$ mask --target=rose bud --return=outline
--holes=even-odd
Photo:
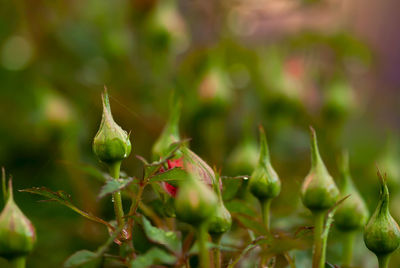
[[[103,109],[103,113],[101,122],[100,127],[94,139],[93,144],[93,150],[96,156],[103,162],[110,165],[117,163],[119,163],[124,159],[128,157],[131,151],[131,144],[127,132],[123,130],[120,126],[116,124],[112,116],[111,111],[107,90],[105,89],[102,95]]]

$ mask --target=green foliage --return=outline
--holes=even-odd
[[[102,187],[98,196],[99,198],[103,198],[105,196],[109,194],[111,194],[124,189],[124,188],[128,186],[133,182],[133,178],[130,178],[126,179],[121,179],[115,180],[113,179],[107,180],[106,184]]]
[[[109,227],[109,228],[113,228],[110,224],[103,220],[95,216],[90,213],[84,211],[73,205],[69,195],[62,191],[59,191],[55,192],[50,190],[45,187],[36,187],[32,188],[20,190],[22,192],[28,192],[30,193],[39,195],[47,198],[48,199],[43,201],[54,201],[59,203],[71,209],[87,219],[103,224]]]
[[[229,6],[222,1],[202,1],[201,6],[173,0],[91,0],[87,1],[35,1],[5,1],[0,11],[0,123],[0,163],[13,170],[17,187],[68,207],[86,219],[82,220],[74,213],[51,205],[35,204],[35,196],[24,194],[15,196],[17,203],[38,229],[39,240],[28,261],[28,267],[59,268],[65,257],[78,250],[68,261],[71,265],[116,266],[183,266],[189,262],[196,268],[198,251],[191,251],[198,243],[198,230],[176,218],[174,193],[178,192],[192,170],[209,187],[215,183],[214,165],[224,174],[220,187],[224,203],[218,203],[219,214],[232,215],[232,228],[219,228],[225,232],[220,241],[208,246],[210,250],[220,249],[222,267],[256,267],[274,259],[276,267],[310,267],[312,231],[316,229],[307,210],[301,207],[299,195],[300,179],[305,177],[309,162],[305,126],[312,124],[319,130],[319,146],[324,157],[323,165],[311,171],[306,180],[312,181],[301,195],[306,208],[327,213],[323,234],[327,236],[327,224],[332,222],[331,208],[339,196],[332,181],[337,179],[336,157],[343,146],[352,152],[354,183],[367,202],[360,213],[353,213],[356,194],[341,190],[341,199],[351,194],[336,210],[338,218],[341,210],[348,210],[340,222],[350,224],[348,217],[359,219],[356,225],[360,228],[366,220],[360,216],[366,207],[373,208],[377,197],[374,178],[375,162],[388,173],[388,184],[393,204],[391,212],[394,219],[399,219],[398,202],[399,185],[397,135],[393,133],[393,142],[383,151],[386,134],[381,119],[393,127],[398,110],[397,91],[389,89],[395,80],[385,81],[392,73],[387,62],[394,50],[385,51],[385,59],[375,58],[394,43],[382,38],[373,38],[373,31],[363,33],[380,51],[371,51],[357,36],[357,27],[347,28],[355,17],[362,19],[357,25],[366,25],[371,16],[352,16],[352,4],[340,11],[325,1],[301,1],[293,5],[290,1],[260,5],[255,1],[240,0]],[[262,124],[267,130],[272,162],[257,168],[256,126]],[[328,266],[341,265],[342,244],[337,242],[341,235],[333,233],[327,246]],[[365,247],[356,241],[353,263],[364,268],[376,267]],[[108,236],[114,236],[106,250],[100,254],[94,249]],[[123,129],[132,130],[134,151],[144,157],[129,157],[131,147],[129,135]],[[103,120],[91,152],[89,137],[95,136],[102,107]],[[271,226],[267,232],[260,206],[263,212],[271,210]],[[119,166],[110,170],[97,168],[123,159],[122,172]],[[105,83],[112,89],[100,105],[99,96]],[[171,162],[186,157],[186,166],[171,168]],[[254,196],[264,199],[274,197],[272,204],[258,203]],[[270,187],[269,181],[280,176],[282,185]],[[392,257],[392,267],[399,267],[399,254]],[[179,102],[169,102],[172,90]],[[190,146],[182,137],[191,137]],[[213,214],[207,209],[201,209],[203,214]],[[396,26],[386,22],[387,30]],[[384,94],[374,89],[387,88]],[[391,16],[382,16],[382,23]],[[296,236],[296,230],[304,231]]]
[[[179,253],[181,250],[182,245],[181,244],[181,240],[179,236],[175,233],[171,231],[165,231],[158,228],[152,226],[150,222],[144,217],[142,217],[142,220],[145,233],[149,239],[153,242],[164,246],[169,250],[172,252]]]
[[[144,268],[159,264],[168,264],[172,265],[176,262],[176,258],[163,250],[158,248],[153,248],[151,249],[141,256],[137,257],[134,261],[131,262],[130,267],[133,268]]]
[[[82,250],[75,253],[66,260],[64,264],[64,267],[98,267],[98,262],[100,262],[99,257],[96,253],[86,250]],[[96,260],[96,264],[92,263]]]
[[[163,182],[175,183],[175,184],[180,182],[181,181],[185,180],[186,177],[187,179],[188,174],[186,171],[181,168],[173,168],[164,172],[155,174],[155,175],[151,177],[149,181],[152,183]]]

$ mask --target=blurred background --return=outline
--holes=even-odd
[[[192,138],[191,148],[210,164],[221,168],[224,175],[249,175],[257,158],[257,125],[264,125],[268,137],[273,163],[282,181],[282,193],[273,204],[274,228],[288,231],[311,223],[302,216],[305,212],[299,198],[299,188],[310,167],[308,126],[313,125],[317,131],[322,155],[332,175],[338,176],[337,159],[343,149],[348,149],[353,177],[371,211],[375,208],[379,191],[375,163],[387,174],[392,193],[392,214],[400,221],[399,115],[400,59],[400,33],[398,29],[399,4],[394,0],[368,2],[359,0],[348,1],[336,0],[191,0],[86,0],[54,1],[2,0],[0,11],[0,163],[13,177],[16,190],[41,185],[54,190],[64,189],[80,207],[108,219],[112,218],[112,207],[109,199],[97,200],[97,193],[102,185],[88,170],[100,167],[91,150],[91,143],[101,120],[101,92],[106,84],[111,96],[111,104],[115,121],[131,133],[133,153],[122,167],[130,175],[141,176],[142,167],[135,154],[150,158],[151,148],[166,122],[171,91],[176,91],[184,100],[181,125],[181,136]],[[85,220],[58,204],[37,202],[38,198],[27,193],[15,193],[16,202],[37,227],[38,243],[28,262],[29,267],[60,267],[66,258],[78,249],[95,249],[108,236],[103,227]],[[356,263],[361,267],[376,267],[376,258],[365,248],[360,235],[357,242]],[[340,245],[337,240],[331,239],[327,261],[339,264]],[[392,260],[392,267],[400,266],[400,251]]]

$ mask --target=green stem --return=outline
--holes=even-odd
[[[122,204],[121,191],[116,191],[118,192],[113,193],[113,197],[114,209],[118,226],[118,227],[123,228],[125,224],[123,207]],[[109,165],[110,174],[115,180],[119,180],[121,162],[116,162],[114,163]]]
[[[207,268],[210,266],[209,257],[209,253],[206,245],[207,239],[207,224],[202,223],[198,228],[198,234],[197,238],[199,247],[200,268]]]
[[[266,199],[268,200],[264,200],[260,201],[261,205],[262,212],[262,216],[264,225],[267,232],[268,234],[270,231],[270,207],[272,199]]]
[[[389,266],[390,254],[386,254],[388,255],[383,255],[377,256],[379,265],[379,268],[388,268]]]
[[[314,213],[314,246],[313,253],[312,268],[324,268],[325,262],[325,252],[324,247],[325,249],[323,236],[324,226],[325,213],[321,212],[316,212],[318,213]]]
[[[10,261],[11,267],[14,268],[25,268],[26,266],[26,257],[24,256],[20,256],[22,257],[17,257],[11,260]]]
[[[212,236],[213,243],[218,246],[215,249],[214,247],[213,254],[214,268],[221,268],[221,253],[220,248],[219,248],[222,236],[223,235],[215,235],[217,236]]]
[[[343,267],[351,267],[353,256],[353,250],[354,246],[355,236],[356,233],[354,231],[350,231],[345,233],[344,232],[343,251]]]

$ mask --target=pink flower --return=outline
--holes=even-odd
[[[214,171],[210,168],[208,164],[193,152],[187,148],[182,149],[183,156],[180,158],[169,160],[167,160],[167,170],[175,168],[180,168],[185,170],[196,175],[199,179],[201,181],[207,185],[212,188],[214,183],[216,179]],[[178,188],[166,182],[162,182],[162,187],[170,196],[175,197],[177,193]],[[166,171],[164,167],[160,168],[160,172],[164,172]],[[220,188],[222,188],[221,180],[219,183]]]

